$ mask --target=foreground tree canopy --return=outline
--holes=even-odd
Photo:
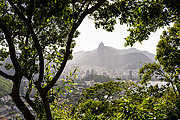
[[[151,32],[155,32],[159,28],[179,20],[180,11],[179,9],[180,5],[178,0],[174,0],[173,3],[168,0],[91,0],[47,0],[43,1],[35,0],[0,0],[0,45],[1,43],[0,56],[1,66],[4,66],[7,70],[12,69],[14,70],[14,74],[10,75],[0,70],[0,75],[13,81],[13,88],[11,94],[11,96],[16,105],[23,114],[26,119],[34,120],[35,117],[21,98],[19,91],[21,80],[26,78],[29,82],[29,86],[25,96],[24,95],[25,100],[33,109],[36,114],[40,113],[42,108],[45,114],[47,120],[51,120],[52,116],[50,108],[49,92],[59,78],[65,67],[67,60],[72,59],[72,51],[75,44],[73,38],[77,37],[79,33],[77,29],[86,16],[88,16],[94,20],[96,28],[102,28],[108,31],[113,31],[113,26],[118,22],[122,24],[126,23],[129,27],[130,34],[126,39],[126,45],[132,45],[137,41],[147,40]],[[37,89],[39,99],[42,104],[41,108],[33,101],[29,98],[32,88]],[[12,63],[5,64],[2,62],[9,58],[10,58]],[[45,115],[40,114],[40,118]]]
[[[157,59],[158,63],[152,63],[146,64],[140,69],[139,74],[140,72],[140,77],[143,79],[142,82],[146,82],[152,79],[150,78],[153,76],[162,81],[165,81],[171,84],[173,88],[177,98],[180,98],[180,58],[180,49],[179,45],[180,41],[180,23],[178,22],[176,22],[173,27],[169,28],[168,29],[168,30],[163,32],[163,35],[161,35],[161,38],[157,46],[156,61]]]
[[[101,84],[97,84],[93,87],[87,88],[82,94],[82,96],[79,102],[73,107],[72,112],[74,118],[78,120],[80,119],[87,120],[96,120],[94,119],[101,120],[112,120],[116,119],[121,120],[145,120],[149,119],[166,120],[176,120],[180,117],[178,105],[176,103],[175,105],[176,98],[171,88],[165,85],[159,86],[158,85],[152,86],[139,85],[132,82],[117,82],[109,81],[109,82]]]

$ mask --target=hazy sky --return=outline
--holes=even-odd
[[[82,23],[78,29],[81,33],[77,39],[76,37],[76,45],[74,49],[74,52],[81,51],[81,50],[86,51],[90,51],[96,49],[101,42],[103,42],[105,46],[109,46],[113,47],[117,49],[126,49],[131,47],[124,47],[125,40],[124,39],[129,34],[127,30],[127,25],[119,25],[119,24],[115,26],[115,30],[112,32],[108,32],[104,30],[100,29],[95,29],[95,26],[92,20],[86,18]],[[139,42],[135,43],[133,47],[139,50],[145,50],[150,52],[154,54],[156,53],[156,46],[160,38],[160,36],[162,32],[164,29],[160,29],[154,33],[152,33],[149,40],[147,41],[143,41],[142,44],[138,43]]]

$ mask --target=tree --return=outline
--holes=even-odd
[[[50,107],[50,102],[48,96],[49,92],[61,75],[68,60],[72,58],[72,50],[75,44],[74,38],[78,36],[78,32],[77,29],[85,17],[89,15],[93,20],[94,18],[96,28],[102,27],[108,31],[113,31],[113,27],[116,23],[117,17],[120,21],[120,24],[125,23],[133,27],[129,29],[130,35],[127,39],[127,45],[132,45],[136,41],[141,41],[148,38],[149,32],[154,32],[158,28],[168,24],[173,21],[176,21],[179,17],[179,7],[178,0],[173,1],[178,4],[174,5],[166,0],[161,1],[147,0],[140,1],[138,0],[52,0],[47,0],[43,1],[35,0],[0,0],[0,41],[1,45],[0,56],[0,60],[5,61],[9,56],[13,64],[5,64],[6,69],[14,69],[15,72],[12,76],[0,70],[0,75],[8,79],[12,80],[13,84],[12,93],[10,94],[14,102],[26,119],[35,119],[35,118],[22,99],[19,93],[20,84],[22,79],[27,79],[29,82],[29,86],[25,96],[24,95],[25,100],[33,109],[37,113],[43,108],[46,115],[46,119],[51,120],[52,118]],[[39,108],[29,97],[31,91],[33,87],[37,89],[39,97],[42,102],[43,107]]]
[[[178,91],[179,95],[180,95],[180,61],[180,25],[179,21],[175,23],[173,27],[169,28],[168,31],[164,31],[162,37],[161,35],[161,40],[159,42],[157,46],[157,51],[156,58],[162,66],[164,71],[169,76],[171,83],[174,83]]]
[[[180,80],[179,76],[180,72],[180,52],[179,48],[180,36],[180,23],[178,22],[176,23],[175,23],[173,27],[169,28],[168,27],[168,31],[164,31],[162,37],[161,35],[161,39],[158,44],[157,47],[156,60],[160,63],[152,63],[146,64],[140,69],[139,73],[143,80],[143,82],[145,82],[151,79],[151,77],[155,75],[155,77],[156,77],[162,81],[164,81],[169,82],[172,86],[176,95],[177,98],[179,98],[180,92]],[[176,89],[173,87],[176,86]],[[178,95],[177,93],[178,91]]]
[[[157,29],[168,25],[172,22],[174,22],[179,21],[180,15],[180,9],[179,11],[180,4],[178,0],[173,0],[173,2],[168,0],[140,0],[142,1],[134,0],[122,0],[117,3],[110,6],[107,6],[107,8],[102,8],[98,9],[98,11],[93,13],[95,22],[96,28],[100,28],[102,26],[103,29],[109,30],[113,30],[113,27],[106,23],[111,23],[116,24],[116,19],[118,19],[121,25],[122,24],[126,24],[129,28],[128,30],[130,33],[126,40],[125,46],[129,46],[127,45],[133,46],[134,43],[138,41],[141,43],[144,40],[148,40],[149,36],[151,32],[155,32]]]
[[[0,75],[8,79],[12,80],[13,84],[11,95],[12,99],[16,105],[23,114],[25,118],[31,120],[35,119],[35,116],[31,112],[27,106],[22,99],[19,93],[20,84],[23,78],[29,80],[29,86],[25,96],[24,97],[25,101],[30,105],[37,114],[43,109],[42,111],[45,111],[46,119],[51,120],[52,118],[50,107],[50,102],[48,96],[50,90],[55,84],[62,72],[67,62],[67,60],[71,59],[72,49],[75,44],[74,38],[78,36],[78,31],[76,30],[86,16],[92,13],[105,3],[109,4],[109,2],[105,0],[84,0],[65,0],[67,1],[61,0],[48,0],[44,1],[34,0],[0,0],[0,7],[1,10],[0,15],[0,44],[1,42],[0,59],[1,61],[5,61],[9,56],[13,64],[8,63],[4,66],[7,69],[14,69],[15,73],[12,75],[7,74],[0,70]],[[31,91],[34,86],[37,90],[39,95],[39,99],[42,101],[43,107],[39,108],[29,97]]]
[[[81,98],[78,103],[74,106],[73,105],[72,113],[74,118],[77,119],[84,119],[82,120],[91,119],[103,120],[110,119],[140,119],[144,120],[149,119],[165,119],[171,120],[178,119],[180,115],[179,114],[179,110],[176,106],[175,103],[176,97],[175,99],[175,94],[173,93],[171,88],[164,85],[160,86],[157,85],[153,86],[152,85],[148,86],[136,84],[132,82],[128,81],[124,82],[117,82],[109,81],[109,82],[101,84],[97,84],[93,87],[88,88],[83,91]]]

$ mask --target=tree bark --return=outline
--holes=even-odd
[[[41,94],[41,96],[43,103],[46,115],[46,119],[48,120],[52,120],[52,116],[49,103],[47,96],[47,94]]]
[[[23,114],[25,119],[28,120],[35,120],[35,118],[27,107],[24,103],[20,97],[19,92],[20,84],[22,77],[17,79],[15,80],[17,81],[14,81],[12,92],[10,95],[11,95],[12,99],[18,108],[22,113]]]

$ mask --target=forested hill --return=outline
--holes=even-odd
[[[91,74],[81,80],[82,81],[90,81],[94,80],[96,82],[102,82],[100,83],[111,81],[109,80],[113,80],[107,76],[99,75],[93,75]]]
[[[0,76],[0,98],[7,95],[11,92],[12,86],[12,82],[9,81],[4,79],[4,78]]]

